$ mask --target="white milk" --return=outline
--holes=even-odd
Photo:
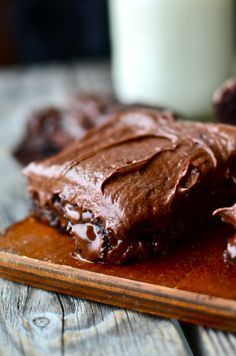
[[[110,0],[110,14],[113,63],[113,79],[115,90],[119,98],[125,102],[137,101],[163,105],[173,109],[189,117],[208,115],[211,111],[211,105],[212,95],[217,86],[232,74],[234,54],[233,43],[233,0]]]

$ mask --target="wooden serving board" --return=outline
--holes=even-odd
[[[168,317],[219,328],[230,331],[236,332],[236,267],[224,264],[222,254],[226,244],[226,239],[230,236],[231,232],[227,227],[221,226],[212,227],[203,233],[192,236],[188,236],[167,256],[158,257],[151,261],[135,263],[123,266],[116,266],[88,263],[78,258],[72,239],[41,223],[30,217],[25,220],[14,225],[5,231],[0,238],[0,276],[7,279],[48,290],[76,296],[87,299],[157,315]]]

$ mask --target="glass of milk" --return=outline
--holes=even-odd
[[[142,102],[161,105],[172,109],[189,118],[200,118],[211,114],[211,107],[212,95],[217,86],[227,78],[232,75],[234,59],[234,38],[233,34],[234,28],[233,8],[234,0],[109,0],[110,12],[112,55],[112,72],[115,91],[118,97],[124,102]]]

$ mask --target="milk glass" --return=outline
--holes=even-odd
[[[190,118],[200,118],[210,114],[212,95],[217,86],[232,75],[234,55],[234,35],[233,0],[109,0],[110,10],[111,38],[112,48],[112,71],[114,87],[117,95],[123,102],[130,102],[137,101],[166,106]]]

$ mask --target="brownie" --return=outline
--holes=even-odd
[[[51,107],[47,107],[37,110],[32,113],[27,121],[25,137],[15,151],[14,156],[24,165],[32,161],[47,158],[59,152],[74,140],[80,138],[91,128],[96,126],[104,121],[109,114],[125,110],[127,111],[136,108],[143,107],[152,108],[146,105],[138,104],[122,105],[112,95],[100,94],[83,93],[74,95],[70,99],[66,108]],[[165,109],[156,107],[154,109],[163,110]]]
[[[178,121],[171,115],[152,110],[137,109],[129,112],[115,114],[101,126],[93,129],[83,138],[74,142],[62,152],[50,159],[37,163],[31,163],[24,171],[29,183],[29,189],[33,202],[33,212],[35,216],[58,229],[67,230],[74,240],[80,255],[87,260],[117,264],[123,263],[133,259],[144,259],[155,254],[168,252],[173,243],[185,233],[194,230],[211,219],[212,212],[218,208],[233,204],[236,200],[235,170],[233,170],[236,160],[236,128],[221,124]]]
[[[68,104],[72,111],[83,115],[88,118],[91,122],[95,122],[96,124],[100,124],[103,116],[112,113],[118,109],[119,111],[122,104],[111,94],[105,94],[85,93],[77,93],[72,95],[70,99]]]
[[[19,146],[15,149],[14,155],[21,163],[26,164],[31,161],[43,159],[51,156],[59,152],[68,145],[71,141],[82,137],[88,130],[104,120],[103,114],[104,116],[112,107],[116,101],[111,97],[106,95],[80,94],[75,97],[70,104],[64,108],[54,107],[45,107],[32,113],[27,120],[25,136]]]
[[[213,99],[213,104],[215,113],[219,121],[230,124],[236,125],[236,78],[233,78],[228,80],[219,87],[214,94]]]
[[[235,229],[236,229],[236,205],[235,203],[232,207],[224,208],[219,209],[214,212],[214,215],[216,215],[220,216],[223,222],[230,225]],[[228,241],[226,251],[225,249],[224,255],[225,261],[234,264],[236,263],[236,232]]]
[[[27,122],[25,135],[22,141],[13,154],[22,164],[26,164],[34,160],[40,160],[52,156],[60,151],[74,139],[83,136],[89,127],[94,126],[81,115],[74,115],[71,111],[55,107],[46,107],[39,110],[34,111],[30,116]]]

